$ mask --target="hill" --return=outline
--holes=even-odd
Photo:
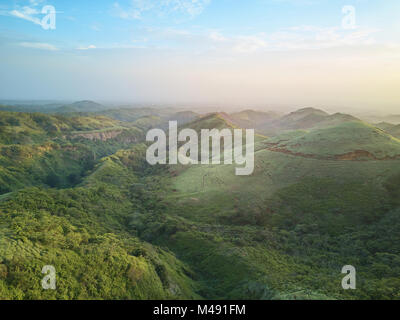
[[[181,125],[192,122],[193,121],[200,117],[197,113],[190,111],[180,111],[169,116],[168,120],[171,121],[176,121]]]
[[[86,100],[87,101],[81,101],[75,102],[71,104],[60,107],[54,110],[54,112],[59,113],[81,112],[96,112],[103,111],[108,109],[107,107],[95,102]]]
[[[65,103],[57,102],[52,103],[44,102],[27,102],[23,104],[19,103],[16,101],[9,101],[8,103],[4,105],[0,105],[0,111],[23,112],[34,112],[49,113],[53,112],[58,108],[60,108]]]
[[[355,122],[345,122],[338,125],[320,129],[318,128],[303,133],[289,139],[285,136],[277,136],[269,140],[270,150],[289,153],[309,157],[346,160],[389,159],[393,159],[400,158],[400,141],[392,136],[373,126],[357,121]]]
[[[324,111],[318,109],[312,108],[304,108],[286,115],[285,115],[273,121],[260,126],[259,131],[268,135],[273,135],[281,133],[288,130],[310,129],[316,127],[322,128],[346,122],[353,121],[360,121],[360,120],[350,115],[338,113],[330,115]]]
[[[101,115],[70,116],[0,112],[0,257],[0,296],[9,299],[335,299],[397,299],[400,286],[400,177],[399,140],[380,129],[345,115],[329,115],[313,110],[304,110],[285,118],[290,125],[297,123],[313,128],[287,129],[273,137],[256,136],[255,169],[251,176],[235,176],[235,165],[148,165],[145,156],[148,144],[143,143],[144,130],[135,125],[151,126],[153,122],[168,120],[175,112],[145,115],[148,110],[143,110],[126,122]],[[212,113],[180,126],[180,128],[209,129],[239,128],[230,114]],[[41,269],[44,264],[53,264],[58,272],[59,291],[45,291],[40,288]],[[355,290],[343,290],[341,268],[348,264],[355,265],[360,279]],[[184,113],[183,118],[187,119],[196,115]]]
[[[110,108],[95,102],[87,100],[83,101],[78,101],[70,104],[66,104],[61,102],[48,103],[42,102],[36,102],[20,104],[16,103],[5,106],[0,104],[0,111],[22,112],[31,113],[35,112],[46,113],[58,113],[62,114],[73,113],[82,113],[104,111]]]
[[[164,129],[168,127],[168,121],[177,121],[180,126],[184,124],[195,120],[199,115],[190,111],[178,111],[177,113],[175,109],[170,109],[166,108],[162,109],[146,108],[122,108],[120,109],[108,110],[98,113],[114,119],[125,122],[130,122],[131,124],[144,130],[148,130],[151,128],[160,128]]]
[[[225,113],[212,113],[202,116],[198,117],[196,120],[186,124],[183,126],[185,127],[193,129],[199,133],[203,129],[210,129],[208,130],[217,129],[219,130],[227,128],[230,129],[239,128],[232,123],[229,115]]]
[[[250,110],[245,110],[240,112],[230,114],[231,120],[240,127],[244,128],[257,129],[261,126],[271,122],[280,116],[274,112],[265,112]]]
[[[144,117],[148,117],[153,116],[163,118],[167,118],[172,115],[175,111],[165,108],[166,109],[146,108],[120,108],[116,109],[108,110],[100,112],[101,114],[111,118],[117,120],[128,122],[132,122]]]
[[[64,190],[27,188],[0,202],[1,221],[0,238],[0,296],[4,299],[122,299],[198,299],[199,286],[191,279],[193,271],[168,251],[139,240],[132,226],[140,220],[140,212],[146,208],[134,200],[146,189],[129,188],[135,183],[139,184],[140,178],[120,162],[119,157],[110,158],[104,158],[84,182],[82,186]],[[52,264],[57,272],[57,290],[43,290],[40,285],[42,277],[42,266]],[[107,178],[108,173],[112,175],[113,180]]]
[[[385,122],[382,122],[375,125],[375,126],[383,130],[389,134],[395,137],[400,138],[400,125],[397,125]]]
[[[368,284],[359,289],[358,294],[377,297],[375,289],[378,282],[387,287],[393,273],[389,272],[377,277],[374,273],[377,262],[385,264],[376,254],[375,244],[387,256],[394,255],[398,257],[398,249],[390,235],[380,233],[381,227],[393,224],[392,230],[400,230],[397,199],[400,191],[399,141],[378,129],[362,122],[343,122],[336,126],[305,131],[292,131],[283,138],[287,141],[278,141],[283,137],[275,137],[258,144],[255,156],[255,171],[253,175],[244,177],[234,176],[234,165],[214,165],[190,166],[178,171],[172,166],[170,181],[172,189],[164,198],[169,218],[168,229],[173,230],[168,237],[156,228],[149,228],[157,243],[166,245],[186,262],[192,265],[195,271],[209,270],[201,276],[210,287],[211,298],[250,295],[276,297],[281,296],[277,292],[293,293],[310,291],[309,299],[322,294],[332,298],[351,298],[353,294],[336,288],[334,284],[340,282],[337,270],[350,261],[362,271]],[[375,157],[346,158],[335,157],[356,150],[366,150]],[[271,143],[277,143],[283,147],[292,148],[293,152],[284,152],[267,147]],[[360,244],[369,236],[371,247]],[[363,247],[365,259],[356,253]],[[207,121],[217,121],[222,118],[214,116]],[[310,156],[305,156],[298,152],[307,152]],[[215,277],[220,280],[217,285],[214,281]]]
[[[97,159],[144,139],[144,134],[140,129],[130,126],[122,127],[120,122],[102,116],[84,117],[67,117],[34,113],[16,113],[0,111],[0,194],[17,190],[26,186],[36,186],[65,187],[72,186],[80,182],[81,178],[94,164]]]
[[[386,116],[378,115],[373,115],[370,114],[366,115],[361,115],[362,118],[366,121],[372,123],[377,123],[384,122],[393,124],[397,125],[400,124],[400,115],[398,114],[384,115]]]

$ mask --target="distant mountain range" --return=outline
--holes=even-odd
[[[54,112],[59,113],[82,112],[96,112],[103,111],[109,109],[109,108],[101,104],[91,101],[79,101],[71,104],[59,107],[54,110]]]
[[[267,132],[273,134],[277,131],[285,129],[289,130],[307,128],[313,127],[318,124],[325,125],[361,119],[371,123],[379,123],[400,124],[400,114],[396,114],[384,116],[374,116],[368,115],[357,118],[351,115],[342,113],[330,114],[322,110],[314,108],[303,108],[287,114],[280,113],[273,111],[258,111],[250,109],[232,113],[226,112],[234,123],[243,128],[254,128],[260,131]],[[71,103],[67,103],[48,101],[25,101],[21,102],[12,100],[0,100],[0,111],[29,112],[72,114],[97,113],[105,115],[121,121],[130,121],[135,120],[143,116],[159,116],[166,118],[171,114],[182,113],[179,120],[183,120],[183,116],[190,113],[188,120],[192,119],[193,114],[198,115],[205,114],[199,110],[202,108],[197,108],[195,112],[189,110],[192,108],[153,106],[126,106],[106,105],[89,100],[78,101]]]

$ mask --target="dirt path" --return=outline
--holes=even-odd
[[[291,151],[287,149],[280,147],[272,146],[265,149],[274,152],[278,152],[294,156],[298,156],[300,157],[313,159],[324,160],[348,161],[369,161],[373,160],[377,161],[394,160],[400,160],[400,154],[392,157],[388,156],[381,158],[376,157],[376,156],[369,152],[364,150],[357,150],[347,153],[329,156],[323,156],[312,154],[307,154],[296,152]]]

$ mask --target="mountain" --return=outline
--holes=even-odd
[[[226,128],[231,129],[236,127],[232,122],[229,115],[226,113],[220,112],[212,113],[199,117],[195,120],[191,122],[184,125],[184,127],[190,128],[195,130],[199,132],[203,129],[210,129],[208,130],[216,129],[221,130]]]
[[[396,125],[391,123],[385,122],[381,122],[374,125],[376,126],[376,127],[381,129],[385,131],[395,127]]]
[[[174,109],[162,108],[164,109],[146,108],[120,108],[122,109],[107,110],[99,113],[109,117],[118,120],[131,123],[135,126],[147,130],[151,128],[161,128],[163,129],[168,128],[168,121],[177,121],[179,125],[184,124],[195,120],[199,115],[191,111],[178,111],[178,112]]]
[[[106,155],[114,153],[120,148],[125,148],[136,142],[144,140],[144,133],[139,129],[132,126],[121,126],[120,122],[103,116],[81,117],[65,117],[58,115],[51,115],[35,113],[16,113],[0,111],[0,194],[17,190],[25,186],[40,186],[65,187],[73,185],[79,181],[82,175],[93,166],[96,160]]]
[[[374,267],[355,252],[363,247],[365,256],[377,261],[375,245],[388,254],[398,257],[396,249],[390,248],[395,243],[390,239],[394,230],[400,230],[399,210],[395,200],[400,194],[400,145],[398,140],[370,125],[359,121],[346,121],[330,127],[287,132],[285,137],[279,136],[267,139],[257,145],[255,156],[255,171],[251,176],[239,177],[234,174],[235,165],[210,165],[188,166],[183,170],[177,170],[172,165],[168,179],[172,189],[165,194],[166,214],[171,217],[168,224],[171,231],[167,237],[155,227],[152,232],[155,243],[166,245],[196,271],[209,270],[201,277],[209,285],[208,298],[229,297],[248,297],[252,295],[278,298],[285,290],[292,297],[296,291],[301,296],[306,292],[305,288],[313,288],[307,298],[312,299],[324,293],[326,297],[344,298],[348,293],[328,289],[323,292],[318,291],[319,286],[310,285],[314,281],[321,283],[334,283],[334,272],[357,255],[358,267],[368,274],[368,282],[381,281],[373,275]],[[224,114],[213,114],[203,118],[204,126],[223,126]],[[276,278],[285,279],[285,283],[295,282],[298,290],[284,289]],[[358,243],[369,234],[371,247]],[[294,274],[293,270],[307,270],[303,278]],[[391,235],[381,233],[382,227],[391,227]],[[201,119],[187,126],[199,129]],[[305,118],[293,116],[295,122]],[[391,274],[386,272],[385,279],[389,279]],[[325,120],[330,116],[321,114]],[[334,119],[344,118],[336,115]]]
[[[310,157],[331,159],[350,160],[375,159],[383,159],[400,158],[400,141],[392,136],[371,125],[357,121],[353,122],[345,122],[338,125],[320,129],[316,129],[299,134],[289,139],[284,136],[278,136],[268,140],[271,146],[271,150]]]
[[[59,108],[64,104],[62,103],[44,103],[40,104],[32,102],[32,104],[27,103],[25,104],[19,104],[15,102],[14,101],[14,105],[10,100],[10,104],[4,105],[0,105],[0,111],[21,112],[33,112],[50,113]]]
[[[362,119],[368,122],[372,123],[376,123],[383,122],[395,124],[397,125],[400,124],[400,115],[398,114],[384,115],[386,116],[378,115],[370,115],[366,114],[368,115],[361,115]]]
[[[280,116],[276,112],[265,112],[250,110],[245,110],[240,112],[230,114],[230,119],[236,124],[240,127],[245,128],[252,128],[257,129],[261,126],[271,122]]]
[[[141,299],[145,300],[162,299],[200,299],[199,295],[195,293],[200,287],[193,278],[193,272],[189,266],[181,262],[169,251],[141,240],[135,231],[143,218],[140,214],[150,209],[151,203],[144,204],[145,200],[142,194],[149,191],[140,181],[140,169],[133,170],[134,162],[133,154],[140,153],[142,148],[138,147],[127,159],[123,153],[101,159],[96,167],[82,181],[81,186],[65,189],[26,188],[20,192],[0,198],[1,225],[0,234],[0,295],[2,299],[51,300],[111,299],[120,300]],[[58,290],[43,290],[40,284],[43,276],[40,271],[48,262],[56,269]],[[153,194],[153,201],[157,201]],[[141,199],[140,203],[134,199]]]
[[[383,130],[391,135],[395,137],[400,138],[400,125],[397,125],[385,122],[382,122],[375,125],[375,126]]]
[[[289,126],[292,124],[298,123],[305,119],[313,119],[311,118],[319,119],[323,119],[329,116],[329,114],[322,110],[313,108],[303,108],[284,116],[280,119],[280,122],[285,123]]]
[[[167,119],[177,111],[166,108],[161,109],[153,108],[119,108],[117,109],[108,110],[100,112],[101,114],[114,119],[127,122],[131,122],[139,119],[145,117],[153,116],[162,118],[163,119]]]
[[[219,112],[203,115],[173,110],[143,110],[109,110],[88,114],[51,115],[47,114],[0,112],[0,297],[7,299],[330,299],[397,299],[400,286],[400,175],[400,141],[386,131],[345,114],[328,114],[316,109],[305,109],[272,120],[277,131],[275,136],[256,135],[254,173],[248,176],[235,176],[237,164],[183,165],[150,165],[146,160],[147,143],[143,139],[148,128],[165,124],[172,119],[181,120],[180,128],[207,129],[241,129],[237,121],[257,122],[256,115],[248,110],[238,115]],[[341,290],[342,266],[353,264],[363,280],[355,290]],[[41,290],[42,267],[50,263],[55,267],[60,290]],[[114,114],[117,119],[100,113]],[[262,122],[269,121],[266,115]]]
[[[95,102],[86,100],[87,101],[80,101],[67,105],[58,108],[53,112],[60,113],[81,112],[85,113],[86,112],[97,112],[109,109],[105,106]]]
[[[168,121],[176,121],[181,125],[192,122],[198,118],[199,118],[199,114],[196,113],[191,111],[180,111],[169,116]]]
[[[260,126],[259,131],[268,135],[273,135],[281,133],[288,130],[310,129],[316,127],[325,127],[346,122],[353,121],[362,121],[350,115],[338,113],[331,115],[322,110],[317,109],[313,108],[304,108],[278,118],[273,121]]]

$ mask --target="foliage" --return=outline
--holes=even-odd
[[[145,110],[123,111],[109,111],[115,116],[131,115],[133,122],[116,120],[96,115],[69,116],[0,112],[0,299],[259,299],[400,299],[400,173],[399,160],[392,159],[382,160],[369,159],[342,161],[324,157],[328,154],[356,151],[361,147],[378,156],[396,156],[398,140],[368,125],[358,122],[341,123],[335,127],[292,132],[256,143],[255,170],[253,176],[239,177],[234,174],[235,165],[183,166],[151,166],[145,161],[146,147],[143,131],[137,128],[137,124],[146,128],[171,115]],[[223,113],[199,118],[188,126],[194,129],[234,127]],[[357,290],[344,291],[341,287],[341,268],[349,263],[357,268]],[[54,265],[57,272],[57,290],[43,290],[40,283],[43,265]],[[307,157],[270,150],[271,143],[286,143],[292,151],[312,153],[317,157]],[[98,134],[119,132],[107,137]],[[329,145],[339,149],[328,150]]]

